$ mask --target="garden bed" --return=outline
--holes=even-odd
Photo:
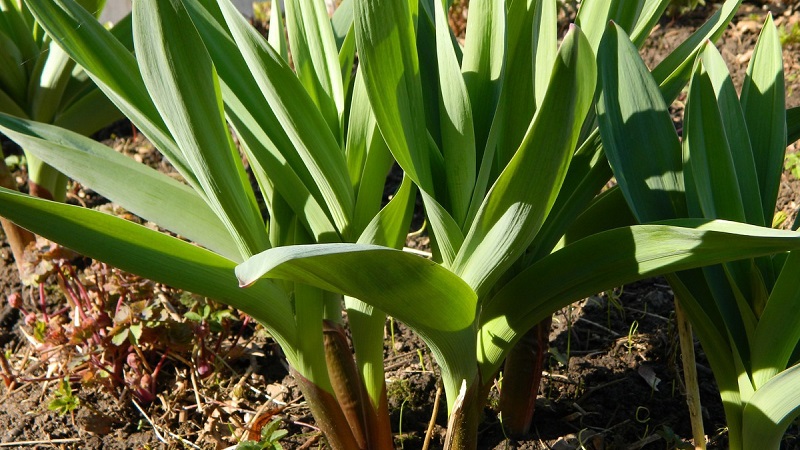
[[[0,308],[0,342],[7,364],[3,371],[7,382],[0,395],[0,445],[16,447],[125,449],[132,448],[227,448],[243,437],[258,436],[261,429],[276,420],[287,433],[280,442],[285,449],[325,447],[300,393],[282,361],[279,348],[263,330],[226,307],[125,274],[83,258],[57,255],[46,261],[75,268],[72,282],[48,276],[42,290],[22,287],[6,241],[0,249],[0,299],[19,293],[23,309],[45,324],[38,327],[5,300]],[[650,449],[677,448],[688,443],[691,435],[684,393],[671,290],[663,280],[653,279],[589,297],[555,314],[551,334],[551,353],[547,361],[531,435],[523,440],[507,440],[497,410],[498,385],[493,388],[479,433],[479,449],[578,449]],[[431,416],[436,423],[431,436],[433,448],[441,447],[446,421],[445,407],[433,412],[438,389],[438,370],[428,349],[406,328],[392,320],[386,325],[385,364],[392,424],[398,449],[422,449]],[[800,21],[800,11],[773,2],[766,5],[745,4],[718,44],[738,86],[741,82],[767,8],[772,8],[778,26],[788,31],[784,52],[788,107],[800,105],[800,36],[792,39],[791,32]],[[642,52],[651,67],[689,35],[714,9],[710,6],[661,23]],[[726,449],[725,419],[713,377],[701,349],[697,346],[705,429],[712,449]],[[169,173],[170,167],[125,121],[99,136],[116,149]],[[796,216],[800,195],[799,160],[792,146],[778,202],[790,225]],[[65,284],[80,302],[85,288],[86,299],[102,305],[107,314],[78,318],[80,306],[69,307],[64,315],[44,318],[41,304],[51,313],[66,306]],[[84,188],[74,185],[68,201],[138,220]],[[121,333],[140,333],[138,350],[119,355],[111,339]],[[786,437],[786,448],[800,448],[800,428],[792,427]],[[103,368],[108,361],[125,361],[122,375]],[[411,236],[408,246],[425,250],[427,237]],[[678,129],[684,96],[673,105]],[[120,296],[136,306],[125,318]],[[453,14],[453,25],[464,27],[461,9]],[[24,191],[26,178],[20,167],[15,173]],[[86,357],[87,351],[97,352],[99,360]],[[66,376],[71,381],[69,390],[61,382]],[[6,154],[16,151],[9,143]]]

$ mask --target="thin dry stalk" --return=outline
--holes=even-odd
[[[428,450],[431,441],[434,428],[439,409],[442,390],[441,384],[439,384],[436,391],[432,414],[428,425],[422,450]]]
[[[699,386],[695,357],[693,334],[691,326],[682,309],[676,296],[675,303],[676,319],[680,343],[686,388],[687,404],[689,412],[695,448],[697,450],[705,450],[706,446],[700,399]]]

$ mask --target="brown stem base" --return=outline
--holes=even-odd
[[[16,225],[12,222],[0,217],[0,223],[5,233],[18,268],[21,271],[25,250],[30,243],[35,242],[35,235],[29,231]],[[13,190],[17,190],[17,185],[4,160],[0,157],[0,186],[7,189]]]
[[[551,319],[547,318],[528,331],[514,347],[506,358],[503,375],[503,380],[499,404],[503,420],[503,425],[507,433],[514,437],[521,437],[529,433],[535,409],[535,402],[539,389],[545,357],[548,351]]]

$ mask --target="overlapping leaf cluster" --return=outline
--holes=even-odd
[[[506,356],[525,333],[555,310],[587,295],[643,277],[784,252],[800,247],[797,233],[716,219],[741,220],[738,216],[683,214],[637,218],[658,223],[631,226],[632,184],[670,209],[682,201],[680,149],[641,158],[621,153],[651,146],[653,117],[666,135],[665,104],[677,96],[691,76],[696,54],[707,58],[706,39],[717,39],[741,2],[731,0],[651,73],[633,56],[667,6],[668,0],[583,1],[577,20],[558,44],[555,0],[476,1],[472,3],[464,47],[452,37],[444,1],[346,0],[330,20],[321,0],[286,1],[287,43],[280,20],[274,21],[267,40],[252,29],[227,0],[136,0],[132,15],[135,56],[73,0],[26,1],[42,26],[174,165],[187,182],[182,184],[76,134],[30,121],[0,115],[0,129],[48,163],[137,214],[194,242],[190,243],[103,214],[0,191],[0,215],[84,253],[130,271],[228,303],[260,320],[281,345],[332,448],[392,448],[382,369],[382,332],[386,313],[404,321],[429,344],[441,368],[450,417],[446,448],[474,448],[484,398]],[[417,188],[424,203],[434,248],[432,261],[401,250]],[[395,160],[406,175],[390,203],[380,209],[386,174]],[[604,145],[622,187],[597,196],[612,175]],[[355,364],[342,330],[342,309],[346,310],[355,352]],[[258,188],[254,190],[227,125],[234,131]],[[632,96],[620,99],[614,86],[644,86]],[[652,166],[625,168],[643,158]],[[619,135],[630,141],[633,150],[624,150]],[[272,17],[281,17],[275,1]]]

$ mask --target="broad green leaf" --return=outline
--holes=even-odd
[[[363,82],[363,78],[359,70],[355,80],[353,97],[350,108],[349,121],[346,143],[346,155],[351,184],[356,195],[355,215],[353,219],[353,228],[356,233],[360,234],[370,222],[380,208],[386,177],[394,160],[377,127],[369,102]]]
[[[549,87],[552,72],[558,52],[558,21],[556,0],[538,0],[534,14],[533,23],[533,61],[533,91],[535,102],[536,111],[541,107]]]
[[[54,118],[52,123],[56,126],[70,130],[83,135],[89,136],[105,127],[110,123],[123,118],[124,116],[114,104],[109,100],[101,90],[95,88],[72,103],[65,109],[60,111]]]
[[[415,39],[414,23],[407,2],[391,0],[354,0],[356,47],[359,54],[360,64],[370,101],[380,130],[390,150],[401,167],[423,191],[435,196],[434,183],[432,175],[430,150],[425,123],[425,115]]]
[[[358,243],[379,245],[397,249],[402,248],[406,241],[406,237],[413,213],[416,189],[408,177],[404,177],[398,190],[389,202],[374,218],[359,237]]]
[[[360,244],[322,244],[273,248],[253,257],[237,267],[236,272],[242,286],[252,284],[262,276],[287,279],[334,292],[340,292],[359,299],[408,324],[431,347],[440,363],[450,409],[462,380],[472,381],[478,372],[474,362],[475,340],[474,325],[477,297],[470,287],[456,275],[432,261],[404,252],[384,247]]]
[[[20,53],[24,65],[27,73],[29,73],[35,60],[39,57],[40,49],[33,37],[32,28],[26,21],[24,16],[19,6],[15,0],[0,0],[0,22],[5,22],[0,25],[0,33],[4,33],[13,40]]]
[[[134,123],[176,168],[194,189],[199,187],[197,180],[171,136],[153,103],[143,81],[135,59],[128,49],[90,14],[73,0],[55,0],[48,2],[26,0],[25,3],[38,22],[47,32],[92,78],[103,91],[125,115],[131,119]]]
[[[0,65],[4,69],[0,71],[0,88],[8,95],[14,99],[17,104],[24,104],[25,97],[27,89],[26,80],[26,71],[23,63],[22,54],[12,39],[4,33],[0,31]]]
[[[750,258],[800,248],[800,234],[792,232],[730,222],[698,219],[679,219],[651,225],[640,225],[612,230],[596,234],[567,246],[532,265],[508,283],[488,301],[484,302],[481,317],[480,351],[481,373],[487,374],[499,367],[505,352],[513,345],[516,339],[553,311],[583,297],[639,279],[745,258]],[[582,264],[575,266],[575,260],[580,260]],[[506,311],[516,311],[512,316]]]
[[[423,190],[420,193],[422,198],[425,210],[425,214],[433,232],[431,236],[434,256],[435,260],[440,261],[447,267],[452,267],[458,253],[464,242],[464,234],[459,226],[452,217],[438,201]]]
[[[698,58],[691,82],[684,122],[684,178],[690,203],[697,201],[698,216],[713,219],[717,218],[763,225],[754,164],[744,121],[734,89],[729,83],[724,91],[727,70],[721,57],[712,46],[707,46]],[[742,357],[749,362],[749,350],[746,339],[755,327],[756,318],[753,311],[760,311],[768,295],[762,276],[751,260],[726,264],[727,276],[720,267],[704,268],[708,281]],[[748,192],[741,189],[742,184],[753,191]]]
[[[571,160],[581,126],[593,99],[596,81],[595,59],[588,42],[578,28],[573,26],[563,41],[553,72],[550,88],[519,149],[488,194],[453,265],[453,270],[481,295],[486,294],[496,280],[522,253],[536,235],[555,201]]]
[[[441,1],[435,0],[436,44],[438,60],[439,86],[439,118],[449,206],[455,221],[460,225],[464,224],[469,206],[476,177],[476,145],[473,124],[473,111],[464,80],[451,42],[449,21]]]
[[[565,231],[557,244],[546,254],[536,254],[528,260],[534,262],[551,253],[579,240],[597,233],[623,227],[637,225],[636,220],[631,211],[619,186],[614,186],[595,197],[572,222]]]
[[[340,241],[336,227],[326,205],[322,192],[297,149],[287,135],[285,130],[271,109],[264,107],[264,98],[250,72],[236,44],[224,27],[224,18],[215,19],[216,15],[223,16],[214,0],[206,0],[211,9],[206,9],[196,1],[186,1],[185,3],[195,25],[202,36],[219,72],[226,113],[246,151],[249,162],[254,166],[254,174],[264,194],[270,196],[273,189],[277,189],[312,235],[323,241]]]
[[[285,2],[287,27],[294,68],[300,81],[318,107],[335,137],[342,139],[342,120],[344,112],[344,92],[336,43],[324,0],[296,0]]]
[[[743,440],[743,448],[779,448],[787,428],[800,412],[800,390],[798,386],[800,382],[800,365],[795,365],[772,378],[752,395],[744,410],[744,417],[742,430]]]
[[[431,261],[409,253],[377,245],[341,243],[337,244],[315,244],[273,248],[252,257],[237,267],[236,274],[242,286],[250,286],[262,277],[286,279],[349,295],[360,299],[407,323],[441,331],[457,331],[471,326],[475,316],[476,296],[466,283],[450,271]],[[424,309],[418,305],[427,305]]]
[[[800,283],[797,283],[797,274],[800,267],[800,252],[791,252],[774,287],[764,310],[761,316],[752,341],[752,375],[755,388],[759,389],[773,377],[786,368],[794,350],[800,340],[800,316],[797,312],[797,305],[800,300]]]
[[[502,75],[501,96],[488,138],[487,147],[484,152],[481,171],[484,165],[493,164],[492,176],[487,178],[489,184],[493,183],[498,174],[507,164],[522,141],[534,115],[535,102],[518,100],[534,98],[533,66],[534,60],[533,34],[536,9],[536,2],[532,0],[515,0],[510,3],[507,13],[505,63]],[[476,189],[476,195],[473,199],[474,211],[482,201],[485,193]],[[486,161],[488,156],[492,156],[495,161]]]
[[[40,59],[41,65],[37,62],[37,66],[34,70],[28,86],[28,93],[30,117],[35,121],[50,123],[55,115],[60,105],[67,86],[70,80],[71,73],[76,64],[69,57],[56,43],[50,42],[46,50],[47,57]]]
[[[337,46],[340,51],[347,36],[353,28],[354,17],[353,12],[353,0],[343,0],[338,5],[331,19],[331,25]]]
[[[241,261],[235,245],[229,234],[202,198],[186,186],[95,141],[59,128],[7,116],[0,114],[0,130],[31,153],[65,174],[136,214],[161,226],[213,250],[234,261]]]
[[[241,255],[246,258],[269,247],[265,227],[239,157],[225,124],[220,89],[216,72],[198,34],[182,4],[141,0],[136,2],[133,9],[133,22],[135,47],[144,80],[161,114],[203,189],[211,207],[231,234]]]
[[[556,200],[541,229],[531,244],[525,257],[525,265],[549,254],[571,226],[590,206],[600,191],[608,182],[612,175],[610,168],[604,155],[599,133],[596,131],[585,141],[573,156],[567,173]],[[630,215],[628,206],[624,205],[623,213],[611,212],[615,219],[619,219]],[[601,212],[600,217],[595,216],[590,220],[597,225],[606,221]],[[629,225],[634,223],[624,223]]]
[[[29,116],[20,106],[20,105],[5,92],[0,88],[0,111],[17,117],[21,117],[25,118]]]
[[[691,183],[698,198],[703,217],[711,219],[722,219],[741,222],[746,222],[742,197],[737,178],[737,173],[732,156],[721,115],[721,108],[717,101],[714,87],[699,58],[690,85],[685,114],[683,147],[684,151],[684,177],[687,181],[687,185]]]
[[[353,84],[353,75],[355,64],[355,52],[356,48],[355,37],[355,29],[351,26],[350,30],[346,35],[344,42],[343,42],[339,51],[339,64],[344,92],[344,97],[346,100],[352,97],[350,90]]]
[[[481,105],[480,109],[473,107],[473,115],[476,150],[476,157],[480,160],[487,142],[488,136],[500,97],[505,59],[505,50],[506,18],[504,2],[495,0],[474,2],[469,9],[469,25],[466,32],[461,69],[468,92],[471,105]]]
[[[350,188],[344,156],[338,145],[336,138],[329,132],[324,119],[289,67],[230,3],[225,0],[220,0],[220,6],[233,36],[257,82],[261,91],[278,120],[282,124],[287,135],[321,191],[325,203],[341,235],[348,235],[354,205],[353,192]]]
[[[584,32],[591,46],[594,53],[598,53],[599,46],[608,24],[613,17],[613,11],[618,0],[586,0],[581,2],[580,7],[575,22]]]
[[[264,122],[260,122],[253,114],[265,113],[268,109],[254,110],[241,103],[246,97],[233,94],[228,86],[223,84],[223,95],[226,99],[226,113],[242,145],[255,176],[270,208],[271,226],[275,224],[276,217],[271,198],[272,194],[282,197],[281,201],[286,203],[289,212],[293,211],[306,229],[317,239],[323,241],[337,241],[341,239],[338,231],[321,199],[321,195],[317,190],[309,191],[309,182],[314,189],[316,185],[301,178],[277,147],[278,143],[283,144],[279,137],[270,132],[275,128],[270,128],[269,132],[263,128]]]
[[[714,46],[706,45],[700,56],[703,66],[713,86],[721,120],[727,141],[725,145],[729,146],[744,211],[748,223],[764,226],[760,192],[752,150],[743,111],[725,63],[721,56]]]
[[[600,131],[605,151],[617,181],[640,223],[686,216],[683,192],[681,149],[667,107],[655,81],[641,59],[636,48],[627,37],[622,29],[612,24],[600,47],[599,61],[601,92],[597,106]]]
[[[238,288],[234,272],[234,262],[187,242],[107,214],[74,206],[34,198],[12,191],[0,189],[0,214],[23,227],[85,255],[108,263],[116,267],[165,284],[212,298],[241,310],[265,325],[281,343],[295,342],[295,332],[290,305],[284,293],[269,283],[261,283],[249,292]],[[296,359],[289,344],[287,358]]]
[[[270,25],[268,33],[268,42],[278,53],[284,61],[289,62],[287,37],[286,36],[281,2],[277,1],[278,2],[271,2],[270,17]]]
[[[765,23],[748,66],[747,73],[742,89],[741,101],[750,137],[760,188],[765,225],[771,224],[779,188],[786,146],[786,136],[785,99],[782,50],[776,28],[770,14]]]

